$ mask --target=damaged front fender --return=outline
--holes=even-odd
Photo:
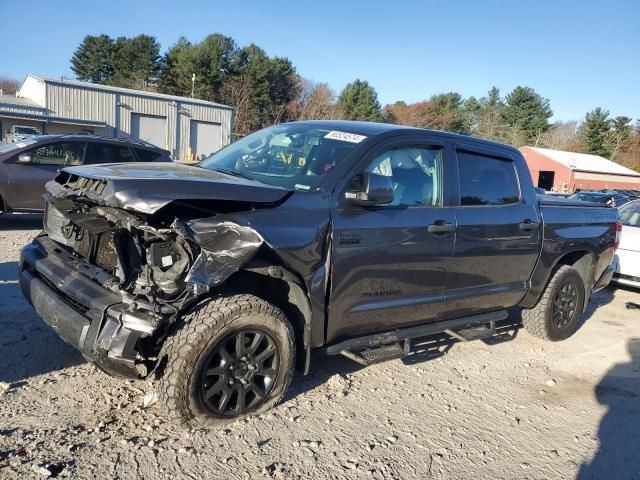
[[[186,238],[198,244],[201,249],[186,277],[186,282],[210,288],[219,285],[237,271],[253,257],[264,242],[263,237],[251,227],[243,226],[231,221],[212,218],[181,223],[176,223],[176,229]]]

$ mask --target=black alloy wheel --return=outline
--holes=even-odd
[[[205,360],[200,374],[199,391],[201,400],[205,409],[218,416],[237,416],[253,411],[265,401],[274,385],[278,374],[280,359],[277,344],[268,333],[255,329],[241,329],[231,333],[213,345]]]
[[[577,286],[570,280],[559,289],[553,302],[552,315],[552,320],[555,327],[559,329],[564,328],[572,322],[577,311],[578,293]]]

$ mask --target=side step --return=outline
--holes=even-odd
[[[398,329],[388,332],[353,338],[328,346],[325,352],[329,355],[340,354],[362,365],[369,365],[392,359],[406,357],[411,351],[411,340],[436,334],[445,333],[454,338],[461,341],[470,341],[490,337],[496,333],[495,322],[508,319],[508,313],[505,309],[500,311],[487,313],[412,327]]]

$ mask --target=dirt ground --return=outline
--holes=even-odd
[[[268,414],[212,430],[182,430],[165,421],[161,406],[154,402],[151,383],[113,379],[86,363],[79,354],[63,342],[36,316],[21,294],[16,279],[18,251],[39,229],[40,216],[0,217],[0,479],[57,477],[82,478],[192,478],[233,479],[248,478],[499,479],[546,478],[615,479],[640,478],[640,310],[626,310],[625,301],[640,301],[639,291],[609,288],[595,296],[585,317],[586,321],[574,337],[562,343],[544,343],[522,331],[497,338],[491,345],[480,341],[420,349],[409,358],[362,368],[346,359],[317,357],[313,376],[296,378],[286,401]]]

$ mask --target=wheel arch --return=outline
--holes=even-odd
[[[594,270],[596,255],[593,251],[588,250],[584,248],[578,248],[551,259],[547,259],[541,258],[533,273],[531,280],[531,286],[528,293],[521,302],[521,307],[530,308],[535,306],[542,296],[554,273],[560,266],[567,265],[576,268],[583,280],[585,288],[585,307],[589,299],[591,290],[595,283],[594,278]]]
[[[309,296],[303,281],[295,274],[282,265],[273,264],[256,261],[251,261],[237,272],[231,275],[217,291],[222,294],[250,293],[274,305],[283,311],[292,325],[296,339],[296,346],[299,353],[305,351],[305,355],[297,355],[298,360],[304,359],[304,363],[297,366],[303,369],[305,374],[308,372],[310,363],[312,310]]]

